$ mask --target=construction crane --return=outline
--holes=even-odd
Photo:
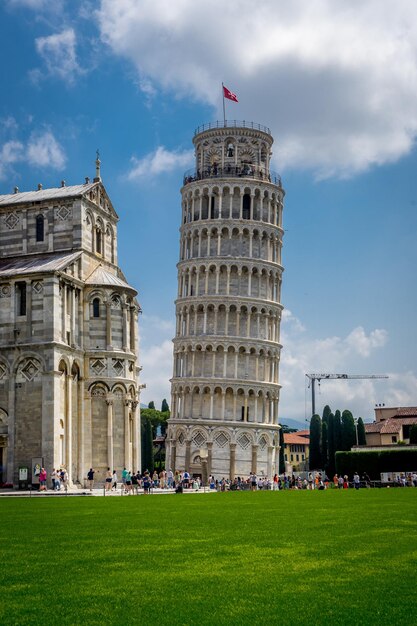
[[[308,385],[311,386],[312,398],[312,415],[316,414],[315,413],[315,383],[317,380],[320,385],[321,380],[360,379],[385,379],[390,378],[386,375],[360,375],[338,374],[333,374],[323,373],[319,374],[313,373],[309,374],[304,375],[312,382]]]

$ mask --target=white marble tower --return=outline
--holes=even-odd
[[[176,301],[176,335],[174,341],[174,369],[172,381],[172,416],[169,422],[167,441],[167,467],[202,474],[202,459],[207,458],[207,471],[217,478],[247,476],[250,472],[271,477],[278,470],[278,423],[280,337],[282,264],[281,266],[283,190],[279,176],[269,170],[273,139],[268,128],[249,122],[219,122],[199,127],[193,138],[196,160],[195,170],[186,173],[182,190],[182,215],[180,233],[180,259],[178,265],[178,297]]]

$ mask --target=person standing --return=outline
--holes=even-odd
[[[256,474],[251,472],[250,476],[251,488],[252,491],[256,491],[257,489],[257,478]]]
[[[122,473],[122,479],[123,489],[125,493],[127,492],[126,487],[126,479],[128,472],[128,470],[124,466]]]
[[[132,492],[132,476],[130,471],[128,470],[127,469],[126,480],[126,493],[129,494]]]
[[[354,486],[356,490],[360,488],[360,478],[357,472],[356,471],[353,477]]]
[[[89,482],[89,486],[90,492],[92,492],[94,485],[94,480],[95,470],[92,468],[91,467],[87,474],[87,478]]]
[[[45,468],[42,467],[40,472],[39,475],[39,491],[46,491],[47,489],[47,473],[45,469]]]
[[[112,479],[112,489],[116,491],[117,489],[117,485],[118,479],[116,470],[113,470]]]
[[[60,473],[60,477],[61,483],[64,487],[64,490],[67,494],[68,490],[68,483],[69,479],[67,470],[65,469],[67,468],[62,468]]]
[[[110,469],[110,467],[108,467],[106,472],[105,481],[105,490],[108,492],[110,492],[112,483],[112,473]]]
[[[56,482],[57,472],[55,468],[54,467],[51,474],[52,484],[52,490],[55,491],[56,489]]]

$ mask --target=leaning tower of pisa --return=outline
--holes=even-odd
[[[283,190],[279,176],[269,170],[273,139],[268,128],[253,123],[233,121],[204,125],[195,131],[193,142],[195,149],[195,169],[185,174],[182,190],[182,209],[180,233],[180,256],[178,266],[178,296],[176,302],[176,335],[174,339],[174,363],[171,412],[167,437],[167,467],[202,474],[203,466],[217,478],[247,476],[250,472],[271,477],[278,469],[279,431],[278,418],[281,302],[280,298],[283,269],[281,265]]]

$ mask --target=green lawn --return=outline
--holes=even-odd
[[[0,498],[1,593],[0,624],[85,624],[309,624],[374,624],[396,626],[417,624],[416,590],[417,576],[417,488],[354,491],[225,493],[209,495],[186,495],[110,498]]]

